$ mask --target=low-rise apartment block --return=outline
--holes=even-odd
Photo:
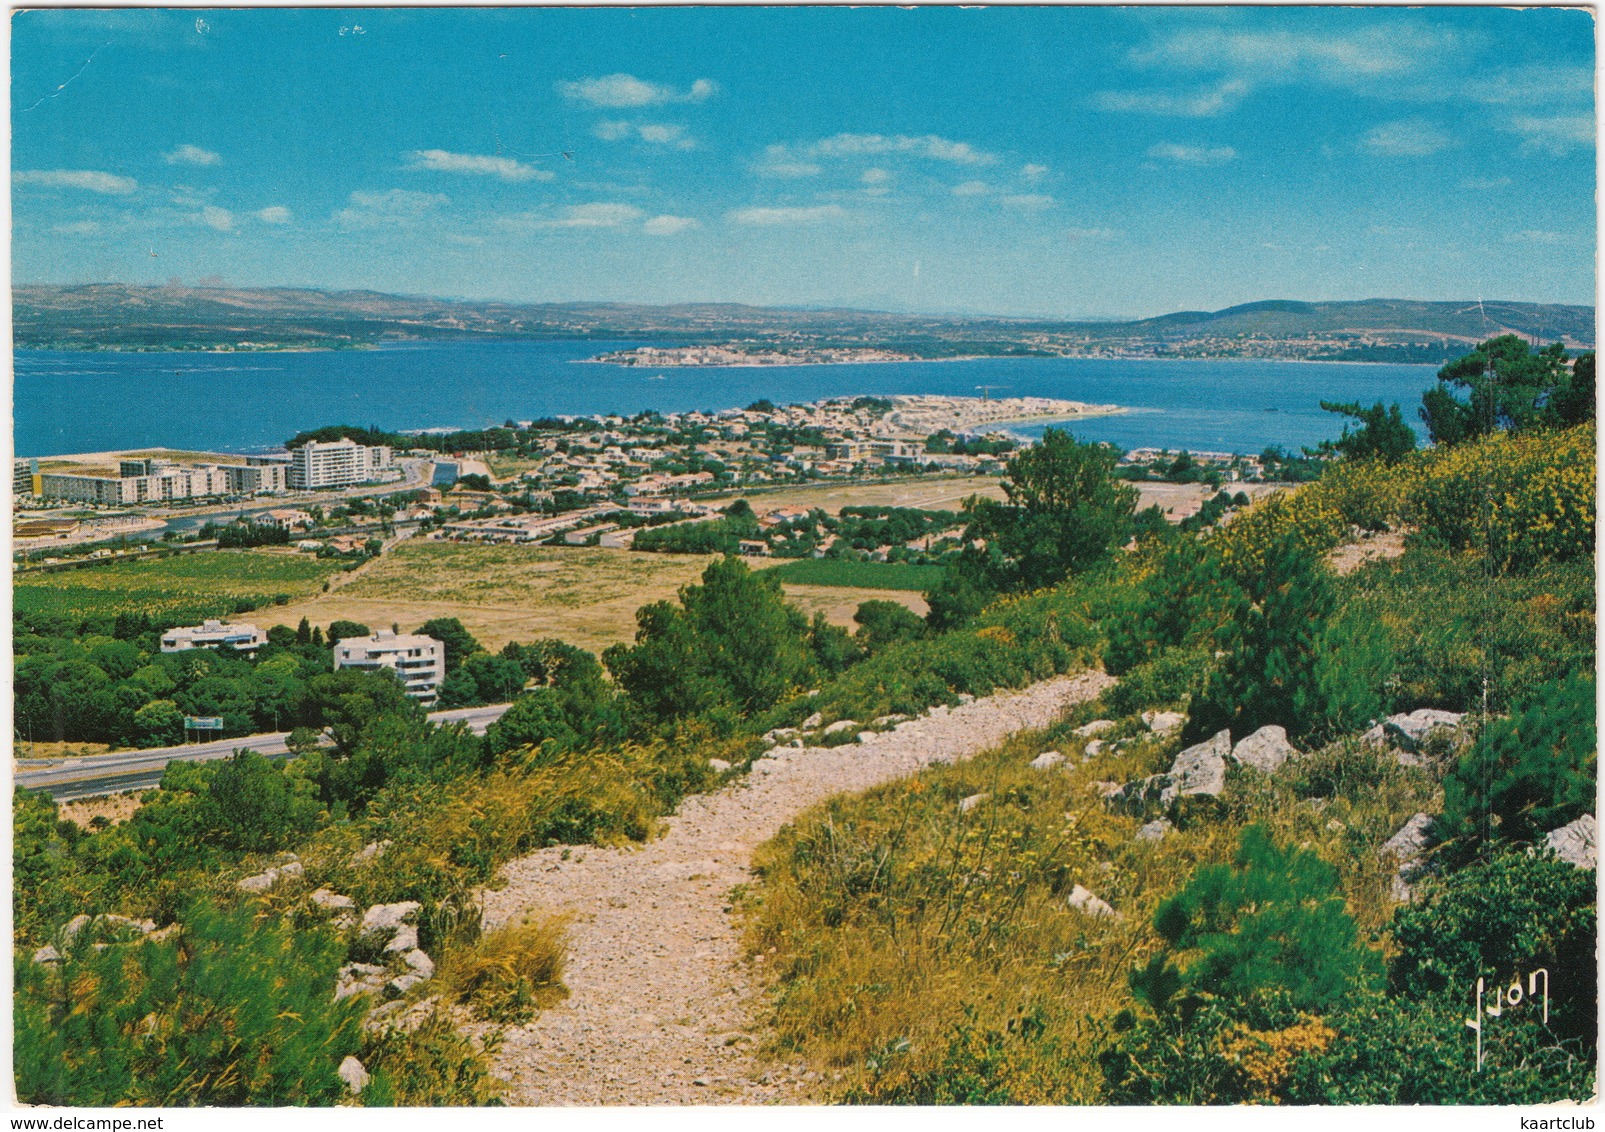
[[[199,648],[226,648],[244,652],[253,651],[267,641],[266,634],[251,623],[230,623],[209,619],[199,626],[173,628],[163,634],[160,646],[162,653],[173,653]]]
[[[342,639],[332,648],[334,669],[350,668],[369,671],[390,670],[403,684],[407,695],[427,704],[434,704],[444,672],[444,646],[440,641],[424,635],[400,634],[390,630],[381,630],[371,636]]]
[[[114,506],[142,503],[175,501],[229,495],[245,495],[263,492],[281,492],[287,487],[284,465],[177,464],[161,458],[121,459],[118,477],[48,473],[38,476],[39,494],[48,500],[93,503]]]

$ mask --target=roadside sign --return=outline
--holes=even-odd
[[[185,716],[184,727],[189,730],[223,730],[223,717],[193,717]]]

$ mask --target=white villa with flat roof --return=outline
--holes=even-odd
[[[388,669],[402,682],[408,695],[426,704],[433,704],[444,673],[444,647],[441,641],[423,635],[399,634],[391,630],[380,630],[371,636],[342,639],[333,648],[333,668],[350,668],[372,671]]]
[[[172,653],[198,648],[224,647],[240,651],[253,651],[267,641],[266,635],[251,623],[228,623],[217,620],[205,620],[201,626],[172,628],[163,634],[160,646],[162,653]]]

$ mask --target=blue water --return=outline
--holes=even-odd
[[[1133,447],[1258,452],[1271,443],[1293,449],[1338,436],[1342,421],[1318,409],[1319,400],[1400,402],[1412,424],[1421,393],[1435,378],[1432,366],[1240,361],[1118,361],[1094,359],[985,359],[970,361],[758,368],[640,368],[576,363],[622,344],[590,342],[414,343],[362,351],[234,354],[15,351],[15,451],[23,457],[161,446],[218,451],[247,451],[277,445],[301,430],[332,424],[375,425],[385,429],[472,428],[543,416],[739,407],[763,397],[782,405],[848,394],[922,393],[976,395],[976,385],[994,385],[998,396],[1042,396],[1130,406],[1133,413],[1083,422],[1072,429],[1079,437]]]

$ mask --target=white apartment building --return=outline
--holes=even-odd
[[[39,492],[48,500],[87,502],[114,506],[139,503],[173,501],[218,496],[283,491],[286,485],[284,466],[221,465],[213,464],[178,465],[160,458],[120,460],[119,476],[112,477],[48,473],[39,476]]]
[[[288,472],[288,486],[300,490],[337,487],[374,482],[389,478],[395,467],[392,448],[385,446],[363,446],[348,438],[330,442],[310,441],[292,451]]]
[[[246,652],[254,650],[266,642],[266,634],[251,623],[228,623],[217,620],[206,620],[200,626],[169,629],[162,637],[160,648],[163,653],[173,653],[198,648],[227,648]]]
[[[381,630],[371,636],[343,639],[332,648],[334,669],[351,668],[370,671],[389,670],[402,682],[408,695],[426,704],[434,704],[439,685],[444,675],[444,646],[440,641],[424,635],[398,634],[390,630]]]

